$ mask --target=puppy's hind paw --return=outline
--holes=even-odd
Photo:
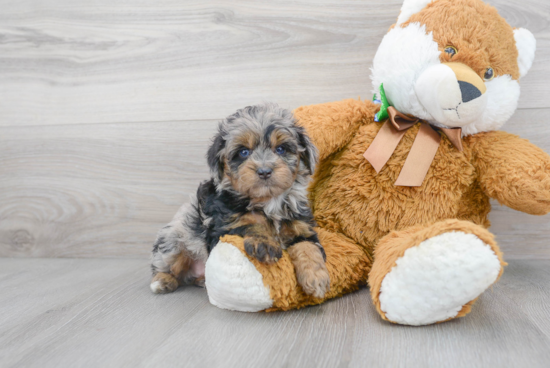
[[[170,274],[161,272],[156,274],[153,278],[151,282],[150,287],[153,293],[157,294],[161,294],[173,292],[178,288],[179,284],[175,277]]]

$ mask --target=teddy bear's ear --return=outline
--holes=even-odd
[[[514,35],[517,51],[518,49],[518,65],[520,73],[520,77],[524,77],[527,73],[531,67],[535,56],[536,44],[536,40],[533,34],[529,30],[522,28],[514,29]]]
[[[404,0],[401,10],[400,14],[397,21],[397,25],[399,25],[406,22],[413,14],[417,13],[423,9],[427,5],[431,2],[436,0]]]

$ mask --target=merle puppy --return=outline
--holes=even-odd
[[[153,248],[152,261],[153,278],[151,284],[152,291],[156,293],[173,292],[179,285],[190,284],[204,286],[204,266],[210,252],[218,242],[221,235],[232,234],[244,237],[245,250],[251,256],[264,263],[275,263],[281,258],[283,248],[288,251],[296,271],[297,279],[305,293],[321,298],[329,288],[330,281],[325,262],[325,254],[314,229],[315,223],[309,206],[306,189],[317,159],[317,151],[302,127],[297,125],[291,112],[274,104],[262,104],[243,108],[220,122],[217,135],[207,153],[207,157],[211,172],[211,179],[202,183],[198,189],[196,198],[190,204],[182,206],[171,222],[160,231]]]

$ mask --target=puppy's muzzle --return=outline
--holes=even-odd
[[[257,171],[258,176],[262,179],[266,180],[270,178],[272,175],[273,170],[271,168],[267,168],[263,167],[265,168],[259,168]]]

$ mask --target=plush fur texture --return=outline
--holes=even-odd
[[[404,113],[413,115],[441,127],[462,127],[464,136],[499,129],[511,116],[516,109],[519,98],[519,77],[525,75],[532,64],[536,44],[530,32],[524,29],[513,30],[494,8],[478,0],[438,0],[434,1],[406,0],[400,16],[408,15],[384,37],[373,61],[372,78],[374,92],[379,95],[379,87],[383,83],[391,104]],[[461,98],[456,78],[437,78],[437,67],[451,62],[463,64],[476,74],[480,83],[484,83],[487,90],[477,99],[470,101]],[[486,79],[485,74],[490,67],[493,71],[493,79]],[[451,46],[457,53],[451,54],[444,50]],[[394,50],[399,50],[402,55],[396,55]],[[410,9],[417,11],[410,15]]]
[[[405,0],[402,5],[400,13],[397,20],[397,25],[400,25],[407,21],[412,15],[422,10],[428,4],[434,0]]]
[[[455,318],[465,305],[476,298],[488,287],[494,283],[502,268],[499,260],[491,248],[474,235],[453,231],[428,238],[417,246],[407,249],[402,257],[395,261],[396,265],[384,277],[378,298],[382,315],[392,322],[413,325],[423,325]]]
[[[379,106],[369,101],[349,100],[301,107],[293,112],[319,149],[320,161],[310,188],[310,196],[319,236],[327,255],[326,264],[331,280],[331,290],[322,298],[307,296],[298,287],[287,252],[276,265],[261,264],[244,253],[242,239],[225,237],[224,241],[232,244],[255,265],[273,302],[271,310],[285,310],[315,304],[354,290],[368,281],[373,301],[382,318],[398,323],[416,325],[438,322],[467,315],[477,297],[502,274],[505,263],[494,239],[489,230],[490,197],[503,204],[526,213],[541,215],[550,212],[550,158],[543,150],[514,135],[495,130],[512,114],[519,94],[518,78],[525,73],[535,49],[528,35],[515,33],[493,8],[478,0],[405,0],[399,25],[393,27],[384,39],[375,59],[373,71],[374,86],[384,83],[389,100],[404,112],[416,115],[437,127],[438,122],[430,120],[414,91],[414,84],[427,67],[452,61],[462,63],[482,79],[489,65],[493,68],[495,77],[490,81],[480,81],[486,85],[487,107],[473,124],[464,127],[463,151],[458,151],[444,135],[422,185],[418,187],[403,187],[394,185],[419,130],[420,122],[407,130],[390,159],[378,174],[363,155],[384,123],[373,121]],[[389,274],[400,275],[407,254],[412,256],[416,270],[434,270],[434,278],[425,275],[405,282],[384,281]],[[425,297],[399,313],[399,295],[416,292]],[[444,273],[445,284],[438,283],[437,272],[447,266],[455,269],[456,273]],[[523,58],[515,47],[521,43],[529,50],[522,65],[517,65]],[[458,50],[452,56],[444,50],[449,44]],[[446,285],[461,285],[461,290],[447,290]],[[440,299],[442,308],[437,307],[435,299]]]
[[[528,72],[532,65],[535,57],[536,44],[536,40],[532,33],[528,30],[523,28],[514,29],[514,36],[516,47],[518,51],[518,59],[517,61],[520,74],[520,77],[524,77]]]
[[[180,284],[195,284],[203,286],[205,282],[205,262],[221,237],[228,234],[243,236],[246,253],[263,263],[275,263],[281,258],[283,249],[296,246],[290,253],[300,283],[306,293],[322,298],[329,288],[330,282],[324,259],[325,255],[314,228],[315,222],[308,203],[306,187],[317,160],[317,151],[302,127],[297,126],[291,112],[273,104],[262,104],[241,109],[221,122],[207,155],[212,177],[199,186],[196,199],[189,205],[182,207],[173,220],[160,231],[153,248],[152,261],[153,278],[150,289],[157,294],[174,291]]]
[[[382,318],[394,322],[415,325],[429,324],[463,316],[468,313],[477,296],[500,277],[506,264],[492,234],[484,228],[468,221],[452,220],[444,220],[428,226],[415,226],[390,233],[379,242],[375,251],[375,263],[369,277],[369,282],[374,303]],[[423,307],[429,301],[428,308]]]
[[[298,282],[292,260],[288,252],[283,252],[283,256],[277,263],[268,265],[260,262],[246,253],[243,238],[236,236],[228,235],[221,238],[220,244],[224,243],[237,249],[241,256],[231,252],[231,257],[224,257],[223,262],[215,261],[220,257],[210,258],[207,262],[207,288],[210,300],[215,300],[215,304],[225,309],[244,311],[258,310],[258,300],[266,301],[262,297],[266,292],[270,294],[271,307],[267,311],[287,310],[299,308],[309,305],[319,304],[328,299],[338,297],[355,290],[365,284],[372,262],[368,255],[350,239],[341,234],[336,234],[317,228],[318,235],[327,255],[326,266],[330,276],[330,288],[323,298],[319,298],[306,294]],[[261,275],[265,289],[258,289],[254,286],[253,296],[247,297],[250,280],[245,276],[248,272],[241,265],[250,261]],[[223,280],[224,287],[209,287],[211,277],[217,280]],[[215,262],[215,267],[209,272],[210,262]],[[228,278],[223,275],[240,275],[241,276]],[[255,273],[251,278],[256,279]]]
[[[205,272],[206,278],[206,286],[209,296],[210,303],[220,308],[224,309],[237,310],[245,312],[257,312],[272,307],[273,303],[268,289],[264,286],[262,276],[256,269],[253,263],[231,244],[222,241],[215,247],[211,253],[207,263]]]

